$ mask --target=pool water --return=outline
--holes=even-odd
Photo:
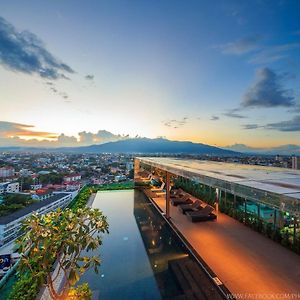
[[[187,257],[187,250],[156,209],[140,191],[129,190],[123,191],[98,192],[92,206],[101,209],[108,219],[110,233],[103,238],[103,245],[92,254],[100,253],[101,261],[100,271],[98,275],[91,269],[82,277],[80,282],[88,282],[93,292],[93,299],[171,299],[181,293],[174,277],[168,267],[169,261]]]

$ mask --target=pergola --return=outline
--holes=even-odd
[[[217,193],[217,203],[221,191],[227,192],[244,199],[253,201],[259,204],[263,204],[280,211],[287,212],[296,218],[300,217],[300,171],[296,170],[280,168],[260,166],[218,162],[199,160],[170,158],[154,157],[137,157],[135,160],[135,175],[139,171],[141,163],[152,167],[157,168],[166,173],[166,216],[169,217],[170,196],[169,192],[170,188],[170,179],[172,175],[180,176],[216,189]]]

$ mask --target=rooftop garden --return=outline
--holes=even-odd
[[[42,240],[34,241],[40,243],[47,244],[46,250],[51,244],[56,245],[57,249],[52,249],[51,253],[59,253],[73,249],[77,253],[76,247],[82,247],[75,242],[82,239],[90,239],[94,236],[89,233],[81,234],[80,238],[75,235],[63,245],[59,242],[58,232],[66,235],[61,239],[66,241],[66,237],[70,237],[70,231],[65,229],[59,221],[55,223],[60,225],[58,229],[47,226],[53,223],[49,218],[68,219],[64,224],[73,224],[74,228],[79,224],[83,224],[81,219],[86,217],[90,213],[92,217],[89,220],[94,227],[98,226],[97,230],[107,234],[108,226],[105,218],[100,212],[85,208],[92,194],[98,191],[134,189],[134,182],[124,182],[108,184],[87,186],[83,187],[79,193],[69,205],[67,211],[63,212],[49,213],[46,218],[36,217],[27,220],[27,228],[34,228],[34,224],[46,222],[48,225],[40,227],[36,225],[36,230],[44,230],[49,231],[54,230],[56,233],[50,236],[55,237],[55,241],[51,241],[47,238],[43,239],[41,234],[36,235],[36,232],[31,230],[25,237],[20,239],[22,245],[26,248],[26,242],[33,242],[37,235]],[[46,252],[38,255],[30,256],[25,256],[25,260],[21,263],[22,272],[19,273],[17,281],[13,287],[12,291],[9,296],[9,300],[16,300],[23,299],[25,300],[34,299],[45,282],[51,287],[51,279],[49,275],[53,265],[58,256],[49,257],[44,261],[39,261],[44,258]],[[52,299],[60,299],[60,296],[64,297],[67,292],[70,299],[91,299],[91,292],[89,288],[86,284],[74,288],[74,284],[79,280],[79,277],[92,265],[98,267],[97,258],[93,257],[93,261],[87,261],[87,257],[78,256],[78,261],[72,261],[70,275],[65,281],[67,285],[65,287],[64,295],[60,295],[54,291]],[[94,246],[99,246],[102,240],[92,240]],[[33,262],[36,269],[29,269]],[[40,266],[47,266],[47,272]],[[70,263],[62,260],[62,265]],[[39,251],[43,251],[44,247],[41,247]],[[78,262],[80,266],[78,270],[77,266]]]
[[[120,190],[133,189],[134,187],[134,182],[130,181],[126,182],[114,183],[109,184],[95,185],[92,186],[92,188],[93,192],[109,190]]]

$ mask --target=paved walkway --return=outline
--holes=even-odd
[[[171,205],[170,213],[172,222],[220,279],[232,293],[252,293],[257,294],[243,299],[300,299],[300,256],[247,227],[227,215],[220,213],[218,217],[217,221],[212,221],[197,223],[193,223],[188,220],[185,215],[179,212],[178,208]],[[165,198],[153,198],[160,208],[165,212]],[[278,293],[297,293],[299,298],[283,297]],[[265,298],[266,294],[270,294],[269,298]]]

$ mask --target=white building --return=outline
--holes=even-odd
[[[81,183],[76,181],[74,182],[68,182],[64,183],[64,185],[67,191],[72,191],[79,190],[81,187]]]
[[[32,184],[34,185],[30,185],[30,189],[33,190],[37,190],[42,189],[42,184]]]
[[[300,157],[296,156],[292,156],[292,169],[300,169]]]
[[[0,247],[16,239],[20,234],[21,221],[25,219],[30,216],[33,212],[37,212],[39,214],[45,214],[58,208],[65,208],[71,201],[75,197],[77,193],[58,193],[53,195],[45,200],[38,202],[32,204],[22,209],[16,211],[9,215],[0,217]]]
[[[34,173],[28,169],[21,169],[19,172],[20,176],[30,176]]]
[[[72,182],[81,180],[81,175],[79,174],[69,174],[71,175],[64,176],[63,181],[66,182]]]
[[[127,177],[124,175],[118,175],[114,177],[114,181],[117,182],[126,181]]]
[[[32,195],[32,199],[41,200],[39,201],[45,200],[49,198],[53,195],[52,191],[51,191],[47,189],[38,189],[40,190],[36,190],[35,194]]]
[[[18,193],[20,190],[19,182],[7,182],[5,183],[0,183],[0,194],[7,193]]]
[[[15,171],[13,167],[4,167],[0,168],[0,178],[6,178],[13,177],[15,173]]]

